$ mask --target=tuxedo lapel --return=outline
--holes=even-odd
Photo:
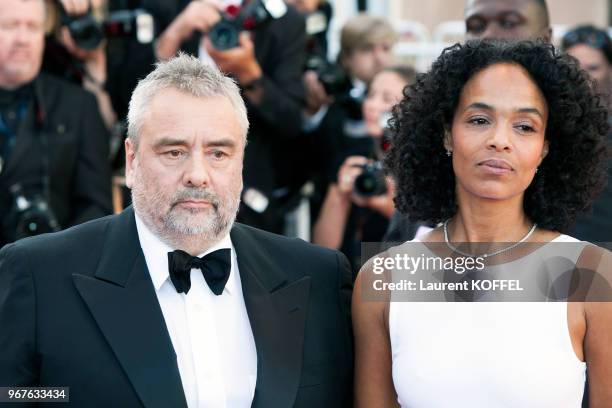
[[[269,408],[280,407],[291,407],[294,403],[302,370],[303,339],[310,285],[310,277],[304,277],[293,282],[289,281],[274,259],[285,255],[281,253],[270,253],[257,238],[254,231],[238,223],[231,231],[232,242],[235,248],[242,284],[244,298],[256,346],[258,366],[256,389],[252,406]]]
[[[137,394],[145,407],[185,407],[186,403],[175,354],[154,289],[139,242],[132,208],[130,207],[110,222],[105,238],[105,244],[97,270],[93,277],[77,274],[72,275],[75,285],[131,382]]]

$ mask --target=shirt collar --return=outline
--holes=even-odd
[[[168,253],[175,250],[165,243],[150,230],[135,212],[136,224],[139,240],[152,281],[157,292],[169,278],[168,259]],[[234,273],[236,263],[235,254],[229,233],[227,233],[220,241],[198,256],[201,257],[216,250],[227,248],[231,250],[231,265],[230,276],[223,291],[231,294],[235,292],[237,284]]]

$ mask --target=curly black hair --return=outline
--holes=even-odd
[[[393,136],[393,144],[385,159],[385,166],[396,182],[395,204],[398,210],[415,221],[424,221],[436,224],[454,216],[457,211],[454,175],[451,158],[447,157],[443,144],[443,136],[446,129],[450,129],[463,87],[476,73],[493,64],[505,62],[514,63],[524,67],[544,95],[548,105],[549,115],[545,136],[549,143],[549,152],[525,194],[523,206],[527,216],[542,228],[564,232],[572,225],[577,214],[588,209],[593,199],[604,187],[606,176],[608,113],[601,99],[593,93],[591,80],[586,72],[580,70],[577,60],[559,52],[551,45],[541,42],[503,42],[488,40],[476,40],[446,48],[427,73],[418,75],[416,83],[405,87],[403,100],[394,108],[390,125]]]

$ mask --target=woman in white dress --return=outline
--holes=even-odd
[[[597,288],[610,289],[612,257],[608,251],[562,234],[580,211],[586,209],[604,182],[606,151],[606,111],[594,94],[587,74],[579,70],[576,61],[541,43],[498,43],[485,41],[456,45],[446,50],[426,73],[404,91],[405,99],[394,109],[393,128],[395,139],[386,163],[396,182],[396,203],[398,210],[416,219],[442,224],[419,241],[403,245],[421,245],[439,253],[441,247],[454,256],[481,257],[491,264],[517,266],[529,256],[517,259],[515,253],[535,253],[527,245],[574,245],[578,252],[568,257],[598,273]],[[356,354],[355,398],[357,407],[579,407],[582,403],[585,378],[588,373],[590,407],[612,407],[612,297],[609,290],[598,293],[597,302],[581,302],[591,291],[583,291],[576,297],[554,302],[393,302],[395,293],[387,291],[384,299],[368,299],[374,262],[370,261],[361,270],[352,296]],[[513,268],[516,274],[529,275],[524,269]]]

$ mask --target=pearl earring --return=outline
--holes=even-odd
[[[447,150],[446,153],[446,155],[450,157],[451,155],[452,157],[452,152],[451,150]]]

